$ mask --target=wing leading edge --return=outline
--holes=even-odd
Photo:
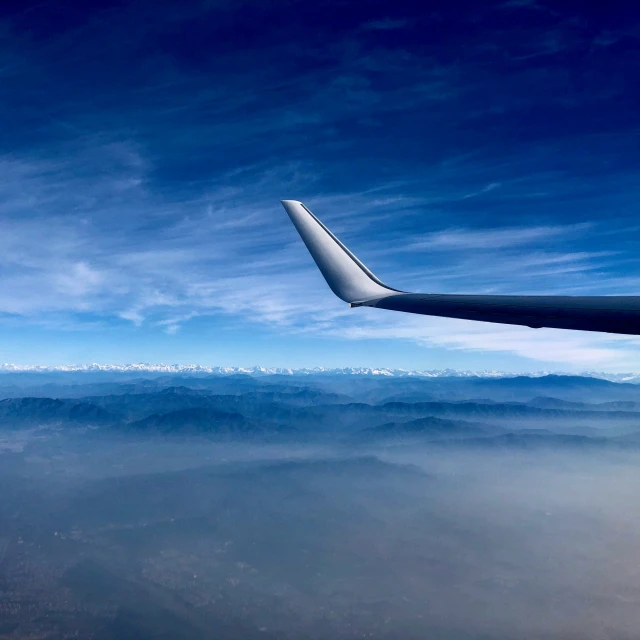
[[[299,201],[282,200],[284,207],[332,291],[340,298],[354,306],[365,306],[417,314],[541,328],[545,327],[635,335],[640,335],[640,296],[529,296],[430,294],[401,292],[384,284]]]

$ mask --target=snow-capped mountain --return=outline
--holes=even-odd
[[[433,370],[417,370],[355,367],[337,368],[316,367],[310,368],[289,368],[256,366],[250,367],[228,367],[191,364],[138,363],[128,364],[104,364],[94,363],[90,364],[49,366],[45,365],[22,365],[5,363],[0,365],[0,373],[19,373],[88,372],[156,374],[161,373],[187,375],[232,375],[236,374],[261,375],[312,375],[398,377],[433,378],[446,377],[487,378],[500,378],[520,376],[539,377],[551,374],[566,375],[578,375],[603,379],[618,382],[640,383],[640,373],[609,373],[589,371],[577,374],[564,372],[544,371],[521,373],[485,370],[475,371],[451,369]]]

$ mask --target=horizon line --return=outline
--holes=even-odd
[[[5,363],[0,364],[0,374],[17,373],[81,373],[85,372],[122,373],[198,373],[231,374],[238,373],[272,375],[344,374],[389,377],[494,377],[540,377],[550,375],[592,377],[621,380],[640,378],[640,372],[608,372],[589,370],[578,372],[571,372],[547,369],[530,371],[478,370],[450,368],[432,369],[409,369],[397,367],[365,367],[361,366],[327,367],[320,365],[304,367],[283,367],[258,365],[244,366],[209,365],[193,363],[184,364],[159,362],[155,363],[142,362],[134,363],[79,363],[50,365]]]

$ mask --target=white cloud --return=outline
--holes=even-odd
[[[480,190],[469,193],[463,196],[463,199],[467,199],[501,188],[503,184],[495,182],[493,182],[488,184]]]
[[[78,297],[79,296],[84,296],[97,291],[103,286],[106,276],[90,266],[83,261],[61,266],[52,276],[52,281],[56,289],[61,295]]]
[[[130,309],[118,313],[119,317],[125,320],[131,321],[135,326],[141,326],[144,320],[144,316],[140,312],[139,310],[134,309]]]
[[[560,237],[575,236],[583,233],[593,225],[586,223],[579,224],[530,227],[515,227],[484,229],[447,229],[422,236],[420,240],[414,241],[407,246],[406,250],[459,250],[509,248],[555,239]]]
[[[405,28],[411,24],[411,21],[404,19],[399,19],[385,18],[383,19],[370,21],[363,24],[361,28],[364,30],[393,30]]]
[[[373,318],[370,313],[368,318],[337,330],[338,334],[349,339],[392,339],[409,340],[424,346],[435,346],[449,349],[493,353],[513,354],[534,361],[563,365],[567,369],[575,368],[594,367],[604,370],[636,369],[640,351],[640,338],[635,337],[549,329],[531,329],[523,327],[430,317],[395,316],[391,318]]]

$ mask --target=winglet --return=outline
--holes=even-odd
[[[373,299],[379,299],[398,292],[383,283],[343,244],[301,202],[292,200],[282,200],[281,202],[326,281],[336,296],[349,303],[356,304]]]

